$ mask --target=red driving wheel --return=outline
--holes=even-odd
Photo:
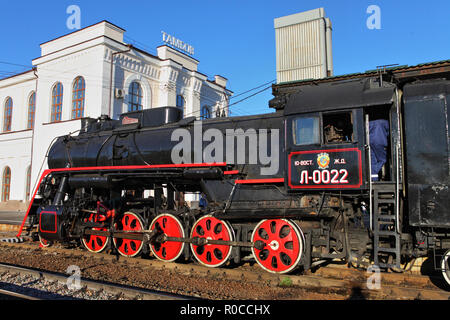
[[[272,220],[264,220],[259,223],[253,231],[252,242],[258,245],[252,248],[253,254],[258,264],[264,269],[273,273],[286,273],[292,271],[298,264],[301,258],[303,250],[303,243],[304,239],[301,231],[295,223],[284,219],[276,219]]]
[[[109,242],[109,237],[103,236],[89,235],[85,235],[81,240],[84,247],[89,251],[95,253],[99,253],[103,251],[107,246]],[[90,221],[88,222],[92,222],[96,220],[96,219],[93,213],[88,219],[85,219],[85,222]],[[103,231],[107,231],[107,228],[92,228],[92,230]],[[98,215],[97,218],[101,219],[105,219],[107,217],[102,215]]]
[[[150,230],[155,230],[155,228],[168,237],[184,238],[185,234],[183,226],[178,218],[170,214],[162,214],[155,218],[151,224]],[[185,244],[184,242],[164,241],[166,242],[156,242],[151,244],[150,248],[152,252],[158,259],[166,262],[170,262],[174,261],[179,258],[183,251]]]
[[[194,225],[191,232],[191,238],[199,237],[200,238],[205,238],[209,240],[216,240],[235,241],[234,232],[228,223],[208,215],[201,218]],[[194,256],[201,264],[210,267],[219,267],[226,263],[228,260],[232,251],[232,246],[224,245],[209,244],[197,246],[198,245],[191,244],[191,249]]]
[[[140,231],[144,230],[144,223],[142,218],[138,214],[131,212],[125,212],[116,225],[116,230],[121,231],[129,232],[136,231]],[[113,238],[114,244],[118,251],[122,256],[129,257],[134,257],[141,253],[143,246],[143,241],[128,239],[117,238]]]

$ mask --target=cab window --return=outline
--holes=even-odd
[[[320,133],[319,122],[319,117],[304,117],[300,118],[293,119],[293,136],[295,145],[301,145],[320,144],[320,136],[319,131]]]
[[[352,112],[343,112],[340,113],[323,114],[323,130],[324,140],[323,140],[325,144],[335,144],[351,142],[353,141],[353,133]]]

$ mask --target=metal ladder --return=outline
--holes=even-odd
[[[369,178],[370,210],[370,228],[373,233],[374,264],[381,268],[400,268],[401,254],[400,213],[399,207],[400,199],[400,167],[401,163],[400,154],[400,139],[398,135],[394,141],[393,156],[393,181],[373,181]],[[370,146],[369,125],[369,118],[366,114],[366,130],[367,148],[369,163],[369,175],[371,172]],[[384,262],[380,262],[382,258],[387,258]],[[392,260],[388,259],[392,256]]]
[[[398,216],[398,190],[395,182],[389,181],[390,182],[384,181],[380,182],[372,182],[373,198],[373,226],[374,250],[374,263],[381,268],[391,268],[393,267],[400,268],[401,250]],[[387,259],[383,262],[382,258],[388,258],[392,256],[392,260]]]

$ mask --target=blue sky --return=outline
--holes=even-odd
[[[78,5],[81,9],[81,27],[85,27],[103,20],[107,20],[127,30],[125,35],[128,42],[138,41],[137,46],[156,55],[156,47],[162,44],[162,30],[194,46],[196,59],[200,61],[199,71],[212,77],[217,73],[229,79],[228,88],[237,94],[276,79],[276,59],[274,22],[275,18],[321,7],[325,9],[326,16],[331,19],[333,26],[333,58],[335,75],[366,71],[386,64],[414,65],[419,63],[450,59],[450,0],[411,1],[397,0],[339,0],[320,1],[302,0],[293,1],[287,0],[234,0],[134,1],[77,1],[73,0],[43,1],[2,1],[2,18],[0,22],[2,33],[0,56],[0,77],[25,70],[28,65],[31,69],[31,60],[41,55],[39,44],[71,32],[65,24],[69,16],[65,11],[69,5]],[[232,115],[255,114],[269,112],[268,102],[272,97],[270,89],[232,107]],[[378,5],[381,10],[381,30],[369,30],[365,24],[370,15],[366,11],[369,5]],[[247,95],[244,95],[231,100],[232,104]]]

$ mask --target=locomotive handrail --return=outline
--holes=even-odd
[[[400,215],[399,210],[399,167],[398,163],[399,157],[398,151],[399,145],[397,141],[395,148],[394,147],[395,152],[396,162],[396,177],[395,196],[395,205],[396,225],[396,229],[397,233],[400,233],[399,226],[400,226],[399,215]]]
[[[370,230],[373,231],[373,227],[372,202],[372,190],[373,192],[372,177],[371,157],[370,138],[370,137],[369,116],[370,115],[366,114],[366,144],[366,149],[368,153],[368,160],[369,180],[369,208],[370,226]]]
[[[396,99],[397,97],[396,103],[397,125],[397,139],[395,147],[395,156],[396,176],[395,199],[395,203],[396,209],[395,207],[396,221],[396,229],[397,233],[400,233],[400,222],[399,215],[400,217],[399,206],[399,193],[400,187],[399,183],[400,177],[400,171],[399,173],[400,166],[399,159],[400,161],[401,139],[401,125],[400,120],[401,114],[400,116],[401,94],[401,90],[400,93],[397,87],[396,92]]]
[[[402,172],[402,176],[400,179],[400,165],[402,169],[404,168],[403,163],[404,158],[402,148],[402,133],[401,114],[400,109],[402,101],[402,96],[403,92],[397,88],[395,91],[397,98],[397,110],[396,108],[397,116],[397,124],[398,130],[397,137],[398,135],[397,141],[396,154],[397,152],[396,165],[396,186],[395,190],[396,200],[397,225],[397,232],[400,233],[400,207],[399,209],[400,203],[400,180],[401,178],[403,184],[404,179],[404,175]],[[403,185],[401,190],[404,190]],[[400,159],[402,162],[400,163]],[[401,154],[401,159],[400,158]]]

